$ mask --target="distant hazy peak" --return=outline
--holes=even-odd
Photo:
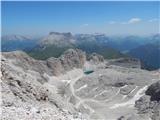
[[[69,45],[74,44],[75,40],[74,37],[70,32],[66,33],[52,32],[50,32],[48,36],[44,37],[45,38],[41,40],[40,43],[42,45],[49,45],[64,46],[71,46]]]
[[[57,32],[50,32],[49,35],[63,35],[68,36],[72,36],[72,33],[70,32],[63,33]]]
[[[30,38],[25,36],[19,35],[4,35],[6,36],[2,36],[1,39],[4,40],[14,40],[12,41],[16,40],[20,40],[21,41],[26,40],[30,40]]]

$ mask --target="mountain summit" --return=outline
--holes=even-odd
[[[50,32],[48,36],[47,36],[43,39],[40,41],[40,45],[43,46],[48,45],[46,46],[54,45],[59,47],[63,47],[64,46],[65,47],[72,46],[75,42],[74,36],[69,32],[67,33],[51,32]]]

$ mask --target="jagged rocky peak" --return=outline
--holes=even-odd
[[[50,32],[48,36],[47,36],[43,39],[40,41],[40,45],[49,45],[64,46],[72,46],[73,43],[74,45],[75,41],[74,37],[70,32],[66,33],[52,32]]]
[[[55,75],[59,75],[66,72],[67,71],[72,70],[74,68],[82,68],[86,60],[86,56],[85,52],[82,51],[78,49],[67,49],[69,50],[65,51],[63,55],[62,55],[58,58],[52,58],[54,57],[47,59],[47,63],[48,67],[49,67],[53,70],[53,74]]]
[[[82,68],[86,60],[86,53],[79,49],[68,49],[68,50],[64,52],[64,53],[61,57],[62,62],[65,58],[67,62],[68,60],[68,64],[71,65],[76,66],[80,68],[81,67]]]
[[[103,62],[104,62],[104,57],[103,56],[96,53],[92,53],[92,54],[88,56],[88,60],[94,63],[98,63],[96,64]]]
[[[72,70],[74,68],[82,68],[86,60],[86,56],[85,52],[82,51],[78,49],[69,49],[63,53],[59,58],[56,58],[52,57],[48,59],[45,61],[40,60],[36,60],[29,56],[24,52],[20,51],[8,52],[4,52],[2,53],[4,61],[5,59],[12,60],[12,61],[13,64],[22,68],[24,69],[22,70],[33,70],[39,72],[41,74],[48,73],[46,74],[53,75],[57,75],[55,76],[65,73],[67,71]]]
[[[50,32],[49,35],[63,35],[67,37],[71,37],[69,38],[73,37],[71,32],[64,33],[54,32]]]

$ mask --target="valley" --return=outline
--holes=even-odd
[[[75,35],[69,32],[67,33],[51,32],[47,35],[39,38],[30,39],[26,37],[22,36],[18,36],[14,35],[10,36],[2,36],[2,51],[7,51],[22,50],[26,52],[32,57],[36,59],[44,60],[49,58],[52,57],[59,57],[65,51],[69,49],[76,49],[76,48],[80,49],[84,51],[88,54],[97,53],[101,55],[106,59],[111,59],[126,58],[130,57],[131,58],[136,58],[140,60],[142,65],[142,69],[153,70],[155,70],[159,68],[159,60],[160,62],[159,53],[159,48],[160,38],[159,34],[157,34],[149,36],[142,36],[144,37],[136,36],[108,36],[104,34],[77,34]]]
[[[125,64],[118,65],[112,64],[115,62],[108,60],[103,60],[102,62],[102,57],[97,54],[92,56],[90,60],[86,60],[86,54],[80,50],[76,50],[68,49],[59,59],[64,58],[62,63],[57,66],[57,59],[52,59],[45,61],[35,60],[29,57],[26,53],[18,51],[12,52],[6,52],[2,53],[2,95],[3,99],[2,104],[2,112],[4,115],[4,119],[12,117],[14,119],[18,118],[16,116],[12,116],[12,113],[17,114],[18,117],[23,117],[27,120],[29,116],[30,117],[36,116],[35,120],[36,119],[41,119],[48,116],[47,120],[48,119],[57,113],[50,114],[49,111],[59,111],[58,113],[60,118],[68,119],[72,119],[71,116],[76,120],[75,114],[78,118],[76,119],[88,119],[95,120],[99,119],[103,120],[107,119],[112,120],[126,119],[137,120],[150,120],[153,114],[145,113],[138,113],[138,109],[135,106],[136,102],[145,96],[145,92],[151,84],[156,83],[156,81],[159,81],[159,71],[150,72],[142,69],[138,66],[132,68],[131,66],[135,64],[134,62],[129,62],[130,66],[125,66]],[[30,106],[29,115],[25,117],[24,114],[18,114],[19,109],[24,112],[28,113],[25,107]],[[49,109],[44,113],[39,115],[44,109]],[[85,75],[85,71],[94,71],[90,73],[86,74]],[[36,103],[35,109],[31,104]],[[41,108],[40,105],[46,106],[45,108]],[[20,108],[16,109],[14,108],[20,105]],[[11,93],[6,96],[6,95],[7,92]],[[124,62],[128,63],[124,58]],[[70,64],[73,66],[65,66]],[[13,99],[11,101],[8,97]],[[50,63],[52,66],[48,66]],[[54,66],[54,70],[51,68]],[[41,89],[34,88],[36,87]],[[3,111],[7,111],[6,113]]]
[[[30,1],[1,0],[1,29],[0,52],[0,85],[0,120],[160,120],[160,30],[160,10],[160,1],[86,1],[69,1],[65,0],[55,1],[51,0],[47,1]]]

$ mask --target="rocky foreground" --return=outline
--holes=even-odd
[[[102,56],[95,54],[86,57],[85,53],[79,50],[68,49],[60,58],[50,58],[45,61],[36,60],[30,57],[25,53],[20,51],[8,52],[2,53],[1,64],[1,69],[2,77],[1,84],[2,106],[1,119],[4,120],[72,120],[85,120],[89,119],[94,120],[160,120],[160,80],[159,71],[152,71],[152,72],[140,69],[140,63],[138,60],[132,59],[104,60]]]

